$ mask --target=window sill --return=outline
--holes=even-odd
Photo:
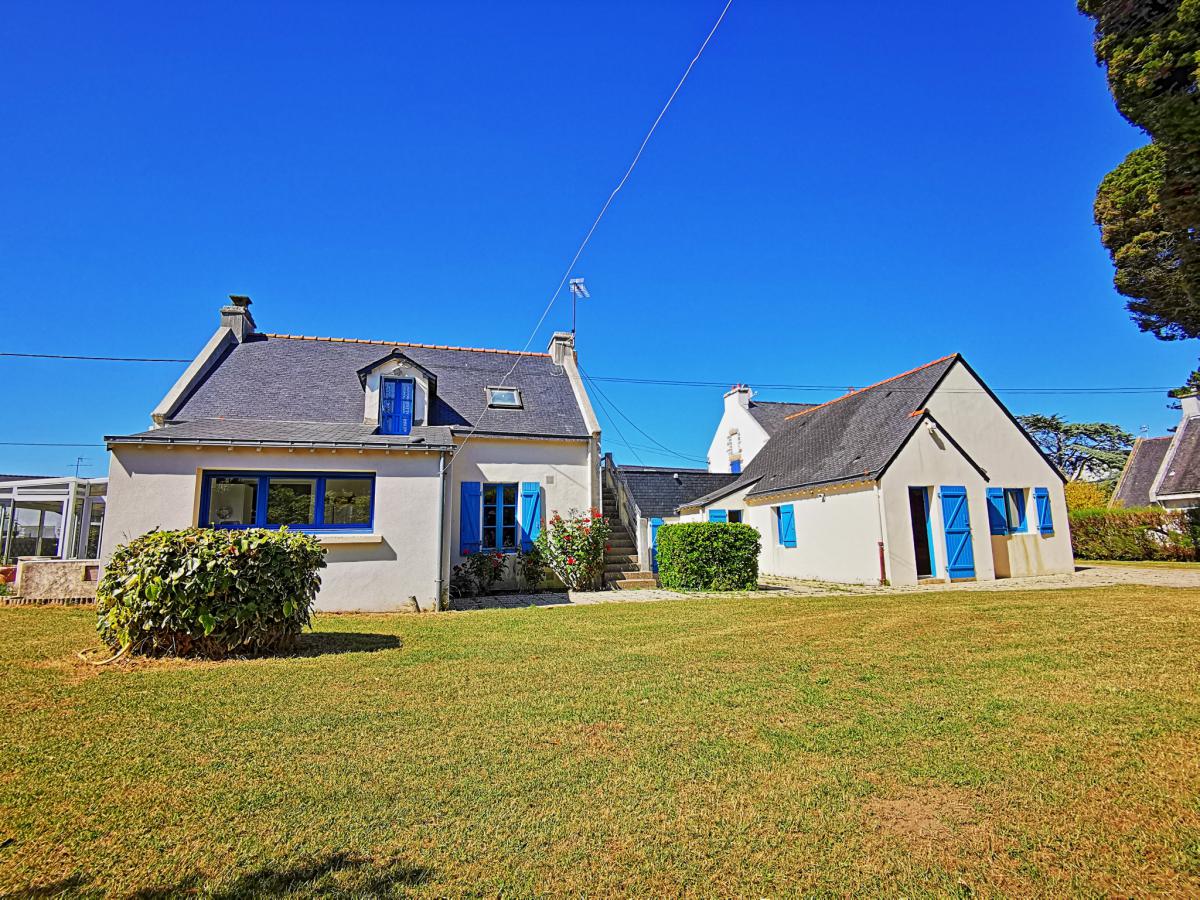
[[[383,542],[383,535],[370,533],[357,533],[335,534],[312,534],[322,545],[378,544]]]

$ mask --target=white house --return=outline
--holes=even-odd
[[[1155,505],[1175,509],[1188,509],[1200,507],[1200,396],[1193,394],[1180,398],[1181,420],[1173,435],[1159,438],[1141,438],[1137,440],[1122,472],[1110,505],[1130,508]]]
[[[912,585],[923,581],[970,580],[1072,572],[1073,565],[1062,476],[962,357],[952,355],[821,405],[756,404],[744,386],[729,392],[709,455],[710,471],[728,480],[716,489],[683,502],[657,522],[700,520],[745,522],[758,529],[764,540],[759,569],[765,574],[831,581]]]
[[[513,555],[536,537],[547,512],[591,509],[600,503],[600,429],[579,374],[572,334],[555,334],[545,354],[388,341],[307,337],[257,332],[248,298],[235,296],[221,311],[220,327],[153,413],[151,430],[105,438],[111,453],[102,560],[119,544],[155,528],[281,526],[310,531],[329,549],[317,608],[327,610],[436,609],[446,594],[450,569],[470,553],[486,549]]]

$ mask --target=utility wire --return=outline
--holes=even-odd
[[[102,447],[107,445],[99,443],[71,443],[49,442],[26,442],[0,441],[0,446],[33,447]]]
[[[632,451],[638,462],[644,465],[644,461],[636,448],[630,443],[622,432],[619,424],[608,407],[603,397],[598,396],[597,398],[601,406],[615,430],[616,430],[621,442]]]
[[[1042,387],[999,387],[992,389],[998,393],[1037,395],[1108,395],[1157,394],[1176,389],[1178,385],[1167,386]],[[192,359],[172,358],[126,357],[0,352],[0,358],[46,359],[83,361],[150,363],[190,363]],[[590,375],[591,382],[599,382],[676,387],[716,388],[729,388],[735,381],[714,381]],[[761,390],[815,391],[847,391],[848,385],[842,384],[754,383],[754,388]],[[951,393],[986,393],[981,389],[943,389]],[[468,366],[455,368],[460,371],[491,372],[495,370]],[[920,392],[924,389],[895,388],[889,390]]]
[[[599,397],[611,404],[617,411],[633,428],[660,448],[671,454],[691,461],[708,463],[707,459],[701,459],[667,446],[659,441],[639,426],[624,412],[616,402],[611,400],[587,373],[580,367],[581,374],[585,380],[589,382]]]
[[[644,137],[628,167],[602,206],[572,258],[521,350],[526,352],[536,336],[602,219],[638,164],[649,141],[725,17],[733,1],[728,0],[712,28],[687,66],[681,77]],[[476,432],[488,412],[486,408],[459,447],[460,451]],[[512,366],[505,375],[502,383],[508,382],[524,357],[517,356]]]

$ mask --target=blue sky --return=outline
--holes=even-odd
[[[606,2],[281,4],[18,4],[8,6],[0,43],[5,128],[0,133],[0,290],[5,312],[0,351],[192,357],[212,332],[226,294],[249,293],[263,331],[520,348],[583,235],[723,3]],[[1158,342],[1130,324],[1090,217],[1095,184],[1144,138],[1118,116],[1091,53],[1091,26],[1068,1],[1023,0],[1005,7],[955,2],[816,4],[737,1],[577,266],[594,296],[580,311],[580,362],[590,375],[859,386],[959,350],[995,388],[1178,385],[1196,363],[1196,344]],[[182,366],[0,360],[4,441],[98,442],[102,434],[139,430]],[[722,390],[602,384],[605,394],[649,434],[690,456],[703,457],[720,409]],[[1016,413],[1043,411],[1163,433],[1177,418],[1160,395],[1001,395]],[[103,448],[0,448],[0,472],[64,473],[83,454],[93,476],[108,469]],[[616,429],[606,426],[606,444],[623,461],[670,465],[683,457],[622,447]],[[559,301],[533,345],[570,323],[570,303]],[[821,401],[836,391],[763,391],[761,399]],[[650,443],[619,419],[629,443]]]

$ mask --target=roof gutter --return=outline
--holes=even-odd
[[[411,442],[394,443],[390,442],[330,442],[230,439],[167,437],[139,437],[105,436],[104,441],[110,450],[113,446],[146,445],[181,446],[246,447],[266,447],[288,449],[347,449],[370,450],[410,450],[438,452],[455,451],[455,445],[417,443]]]

